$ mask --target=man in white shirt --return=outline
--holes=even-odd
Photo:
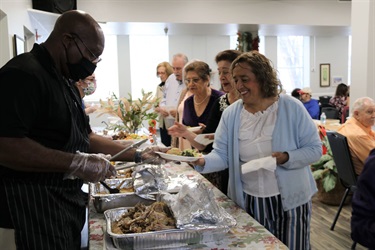
[[[170,75],[166,81],[165,85],[165,89],[164,96],[158,108],[155,110],[160,113],[165,119],[169,116],[176,117],[177,109],[178,102],[182,91],[186,87],[182,80],[182,74],[184,66],[187,64],[188,60],[187,56],[181,53],[173,55],[172,63],[173,71],[174,73]],[[171,137],[168,133],[167,129],[165,126],[165,121],[163,128],[160,128],[161,142],[166,146],[171,146]]]

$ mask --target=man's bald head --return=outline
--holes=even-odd
[[[101,55],[104,49],[104,34],[99,24],[88,14],[82,11],[72,10],[64,13],[57,19],[53,30],[44,45],[50,53],[57,66],[66,77],[68,72],[67,73],[66,64],[68,57],[71,63],[75,63],[80,60],[82,56],[81,56],[76,49],[77,45],[88,60],[92,59],[89,54],[94,54],[96,58]],[[79,39],[74,40],[74,37],[78,37]],[[85,50],[89,50],[89,53]]]
[[[50,36],[66,33],[74,33],[79,35],[83,40],[90,39],[100,38],[100,36],[104,37],[102,30],[99,24],[88,14],[84,12],[75,10],[71,10],[64,13],[58,18],[56,22],[53,30]]]

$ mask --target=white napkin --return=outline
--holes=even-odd
[[[272,157],[273,156],[270,156],[262,158],[253,160],[252,160],[246,163],[241,166],[242,172],[243,176],[244,175],[251,172],[256,171],[260,169],[264,169],[273,172],[276,168],[276,158]]]
[[[206,146],[207,145],[213,142],[215,140],[213,140],[206,138],[205,137],[205,136],[210,135],[214,135],[213,133],[211,134],[200,134],[196,136],[194,140],[199,143]]]

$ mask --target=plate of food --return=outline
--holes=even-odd
[[[172,148],[165,153],[159,152],[154,152],[160,155],[160,157],[161,157],[167,160],[177,161],[188,162],[192,162],[197,160],[202,157],[202,154],[192,149],[181,150],[177,148]]]

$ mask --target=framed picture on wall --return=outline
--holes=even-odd
[[[14,35],[14,56],[16,56],[25,52],[25,43],[24,39],[19,36],[15,34]]]
[[[320,87],[330,87],[330,77],[331,79],[330,72],[330,64],[320,64]]]

